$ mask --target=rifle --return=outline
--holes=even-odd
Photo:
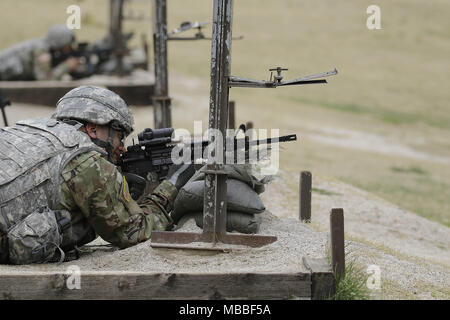
[[[166,178],[169,172],[170,167],[174,164],[172,156],[173,149],[177,147],[175,151],[182,150],[178,154],[182,157],[182,151],[186,150],[190,151],[191,159],[191,163],[196,163],[196,155],[199,154],[201,158],[206,148],[211,147],[213,142],[206,140],[190,142],[183,144],[173,140],[172,137],[174,130],[173,128],[151,129],[148,128],[138,134],[138,143],[127,147],[127,151],[120,158],[118,164],[129,185],[131,194],[133,199],[137,199],[140,195],[145,187],[147,181],[160,182]],[[293,141],[297,140],[296,134],[292,134],[286,136],[257,140],[250,140],[248,136],[240,139],[233,137],[231,141],[227,139],[226,144],[233,143],[233,151],[240,149],[244,149],[245,153],[245,163],[249,163],[249,155],[250,147],[265,145],[269,145],[273,143]],[[237,153],[234,152],[234,163],[237,163]]]
[[[8,123],[6,115],[4,108],[7,106],[11,105],[11,104],[10,100],[3,100],[3,98],[1,92],[0,93],[0,106],[2,114],[5,127],[9,126],[8,125]]]
[[[79,71],[72,72],[71,76],[76,79],[87,77],[100,73],[100,67],[105,63],[111,59],[115,51],[115,44],[110,35],[109,35],[104,38],[91,44],[87,42],[79,42],[77,46],[74,49],[67,53],[57,50],[51,50],[52,58],[52,67],[55,67],[64,61],[71,57],[81,58],[83,61],[83,68]],[[122,34],[122,40],[126,49],[127,43],[133,35],[133,33]]]
[[[75,79],[83,78],[84,77],[88,77],[92,75],[96,72],[97,68],[97,64],[94,60],[99,60],[98,58],[94,58],[97,54],[95,51],[89,48],[89,44],[86,42],[78,43],[78,46],[69,52],[66,53],[59,50],[51,50],[52,60],[52,69],[73,56],[82,60],[82,68],[79,70],[71,72],[70,75]],[[102,52],[101,54],[106,55]]]

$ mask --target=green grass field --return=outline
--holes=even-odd
[[[366,8],[375,2],[363,0],[332,1],[266,0],[241,0],[234,3],[233,32],[235,36],[243,35],[245,39],[233,42],[232,55],[232,75],[261,79],[269,79],[269,68],[279,66],[288,67],[285,77],[290,78],[337,69],[340,74],[329,79],[329,84],[298,87],[279,88],[275,90],[232,88],[229,99],[236,100],[238,123],[252,119],[258,128],[280,128],[282,134],[296,132],[300,138],[295,147],[287,146],[281,154],[282,169],[295,175],[302,170],[309,170],[316,174],[335,178],[364,189],[425,217],[450,226],[450,21],[450,3],[445,0],[376,0],[381,9],[381,30],[367,30],[366,25]],[[64,23],[67,18],[66,9],[69,4],[79,4],[82,10],[82,29],[76,32],[79,39],[94,40],[104,35],[108,27],[107,0],[68,1],[64,0],[1,0],[0,8],[7,13],[0,22],[1,47],[5,48],[21,40],[44,35],[48,27],[54,23]],[[192,95],[193,99],[209,97],[210,41],[174,42],[169,43],[170,93],[174,95]],[[170,31],[184,21],[195,20],[201,21],[212,20],[212,0],[168,1],[168,22]],[[175,98],[173,103],[174,125],[191,128],[193,119],[207,120],[207,105],[198,106],[201,111],[180,114],[177,110],[184,110],[182,103]],[[125,29],[151,37],[151,21],[136,22],[126,21]],[[151,15],[150,1],[135,0],[130,7],[138,14]],[[292,179],[288,184],[293,198],[298,189],[298,181]],[[180,78],[196,80],[196,85],[187,90]],[[133,39],[133,45],[140,44],[140,35]],[[210,26],[204,32],[210,34]]]

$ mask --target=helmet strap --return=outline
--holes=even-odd
[[[114,163],[113,160],[112,155],[113,157],[113,152],[114,146],[113,142],[114,138],[114,130],[112,130],[109,126],[108,128],[109,132],[109,136],[108,138],[106,150],[108,154],[108,161],[111,161],[109,162]]]
[[[114,134],[114,130],[108,127],[109,133],[108,141],[106,142],[100,139],[96,138],[91,138],[91,141],[95,144],[104,149],[105,149],[108,155],[108,161],[112,163],[114,163],[112,158],[113,154],[114,145],[113,144]]]

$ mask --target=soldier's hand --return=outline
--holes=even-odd
[[[80,59],[75,57],[70,57],[66,60],[66,64],[69,70],[71,71],[75,71],[82,63]]]
[[[174,169],[170,170],[167,178],[172,185],[173,185],[179,190],[183,187],[194,174],[195,173],[194,164],[184,164],[174,171]],[[174,165],[172,168],[176,168]]]

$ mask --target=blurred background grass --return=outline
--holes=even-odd
[[[430,219],[450,226],[450,18],[450,3],[446,0],[381,0],[311,1],[289,0],[242,0],[234,2],[233,34],[245,38],[232,43],[232,74],[257,79],[269,79],[269,68],[278,66],[289,67],[285,79],[331,70],[336,67],[340,74],[329,79],[329,84],[280,88],[273,90],[234,88],[230,91],[230,99],[236,101],[238,123],[252,120],[258,128],[281,128],[281,134],[296,133],[301,139],[293,146],[286,146],[280,155],[281,167],[287,176],[296,177],[301,169],[352,184]],[[108,0],[1,0],[0,9],[4,14],[0,22],[0,47],[5,48],[28,38],[44,36],[50,24],[66,22],[66,7],[77,3],[82,8],[82,29],[75,31],[79,40],[97,40],[106,34],[108,25]],[[210,41],[182,42],[169,43],[170,93],[173,97],[174,126],[192,128],[192,120],[203,120],[206,124],[209,93]],[[212,21],[212,0],[167,0],[169,30],[176,28],[182,21]],[[125,21],[124,30],[136,33],[131,45],[140,46],[140,35],[144,33],[151,44],[152,21]],[[366,8],[372,4],[380,5],[382,30],[367,30],[366,25]],[[125,14],[152,16],[150,0],[135,0],[126,4]],[[296,212],[298,204],[298,180],[291,178],[282,198]],[[186,103],[185,96],[191,97],[192,102]],[[147,109],[133,109],[142,114]],[[373,136],[381,142],[373,144]],[[210,24],[204,32],[210,34]]]

